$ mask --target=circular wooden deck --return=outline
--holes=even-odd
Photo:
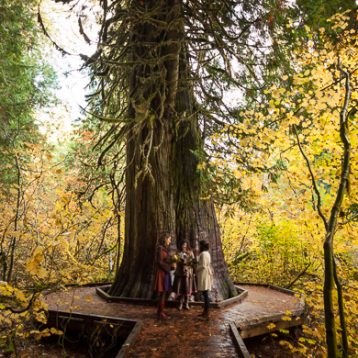
[[[211,309],[211,319],[208,321],[197,316],[201,311],[201,307],[194,307],[188,311],[179,311],[174,308],[168,308],[167,311],[171,317],[168,321],[158,321],[156,317],[156,308],[152,306],[141,306],[124,303],[107,303],[96,294],[94,287],[71,288],[67,291],[48,294],[45,299],[49,306],[49,311],[59,311],[74,312],[112,317],[119,317],[142,322],[140,330],[135,338],[127,349],[126,357],[160,357],[167,358],[224,357],[237,357],[238,353],[230,332],[230,324],[234,323],[244,338],[275,330],[268,324],[272,323],[278,328],[285,328],[295,325],[302,324],[304,308],[303,302],[294,295],[265,286],[245,285],[239,285],[248,291],[248,295],[243,302],[220,309]]]

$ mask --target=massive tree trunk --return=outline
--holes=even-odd
[[[179,89],[176,104],[176,111],[179,121],[173,156],[173,170],[175,183],[176,227],[176,232],[178,247],[183,240],[188,240],[193,248],[198,248],[198,242],[203,239],[209,242],[215,276],[213,293],[215,299],[220,300],[237,295],[236,290],[229,276],[223,254],[219,226],[217,222],[214,205],[211,199],[202,200],[200,176],[197,169],[198,163],[197,154],[203,150],[203,142],[200,131],[198,117],[195,113],[196,106],[193,88],[187,81],[189,77],[187,48],[183,47],[181,53],[179,67],[180,71],[178,85]]]
[[[214,206],[212,200],[201,200],[200,178],[197,172],[198,159],[194,154],[202,145],[197,123],[190,121],[181,125],[181,131],[182,137],[176,138],[174,164],[177,170],[174,170],[176,183],[175,189],[176,221],[176,236],[179,248],[182,241],[188,240],[193,248],[198,248],[199,241],[203,239],[208,241],[210,245],[210,250],[214,271],[214,287],[213,292],[215,300],[220,300],[237,295],[236,290],[228,274],[227,267],[223,255],[220,234],[220,229],[217,222]]]
[[[236,292],[228,274],[222,251],[219,230],[212,201],[200,201],[200,178],[197,172],[197,159],[194,153],[203,147],[197,116],[193,114],[194,99],[192,87],[183,79],[187,78],[186,69],[188,65],[184,40],[184,28],[181,12],[180,0],[145,1],[146,7],[142,9],[148,13],[149,22],[144,20],[133,28],[132,53],[133,69],[129,85],[130,101],[129,116],[130,120],[127,144],[125,236],[124,258],[111,289],[111,295],[146,298],[152,297],[155,271],[155,251],[160,235],[166,232],[171,233],[175,244],[179,246],[184,239],[189,240],[192,246],[198,245],[198,240],[203,239],[209,240],[215,273],[215,293],[217,300],[234,296]],[[156,14],[153,22],[154,5]],[[145,3],[138,1],[141,6]]]
[[[111,294],[126,297],[148,298],[152,295],[155,271],[155,251],[160,235],[166,232],[173,233],[175,228],[174,217],[174,210],[170,169],[172,140],[170,119],[166,104],[165,94],[167,90],[166,81],[162,79],[163,73],[163,64],[157,63],[157,51],[162,52],[167,51],[167,47],[160,44],[164,40],[165,32],[158,26],[148,21],[136,23],[132,30],[129,60],[132,64],[129,82],[129,118],[126,149],[126,197],[125,220],[125,239],[123,260],[111,289]],[[170,21],[164,1],[163,8],[158,13],[157,20],[163,22]],[[132,6],[139,6],[134,0]],[[148,11],[153,8],[148,4]],[[164,70],[169,65],[164,63]]]

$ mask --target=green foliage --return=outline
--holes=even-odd
[[[327,1],[323,0],[312,1],[308,0],[297,0],[297,6],[301,13],[307,25],[314,30],[320,29],[318,28],[325,27],[328,31],[330,26],[326,19],[328,19],[338,12],[344,12],[345,10],[354,9],[356,6],[356,2],[353,0],[331,0]]]
[[[20,0],[9,1],[1,0],[0,5],[0,121],[0,149],[2,153],[0,157],[0,181],[6,183],[13,182],[16,176],[14,169],[14,150],[24,150],[24,142],[35,142],[40,137],[35,122],[35,111],[49,102],[51,94],[48,87],[54,84],[54,74],[52,70],[42,57],[40,50],[41,42],[36,24],[35,9],[38,1],[33,0],[24,2]]]

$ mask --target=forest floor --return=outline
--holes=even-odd
[[[139,320],[143,323],[137,338],[128,350],[128,357],[154,357],[169,358],[232,357],[237,357],[235,346],[230,333],[229,322],[235,322],[238,327],[246,322],[259,321],[262,317],[297,310],[300,306],[300,302],[297,298],[278,291],[270,290],[257,286],[247,286],[249,293],[247,297],[243,302],[220,309],[211,309],[211,318],[207,320],[199,317],[201,307],[194,307],[189,310],[179,311],[173,307],[166,310],[172,318],[166,321],[159,321],[156,317],[156,308],[152,306],[142,306],[120,303],[110,303],[103,300],[97,295],[94,287],[72,288],[65,292],[58,292],[47,295],[46,299],[50,310],[68,311]],[[247,341],[248,347],[252,357],[299,357],[290,352],[287,348],[280,346],[278,340],[271,338],[258,337]]]

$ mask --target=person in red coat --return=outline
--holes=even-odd
[[[165,234],[161,239],[157,249],[156,259],[157,267],[156,277],[155,284],[155,290],[159,296],[158,309],[157,313],[159,319],[168,319],[169,317],[164,311],[165,305],[167,298],[168,294],[171,289],[170,266],[171,266],[169,252],[169,248],[171,241],[171,234]]]

